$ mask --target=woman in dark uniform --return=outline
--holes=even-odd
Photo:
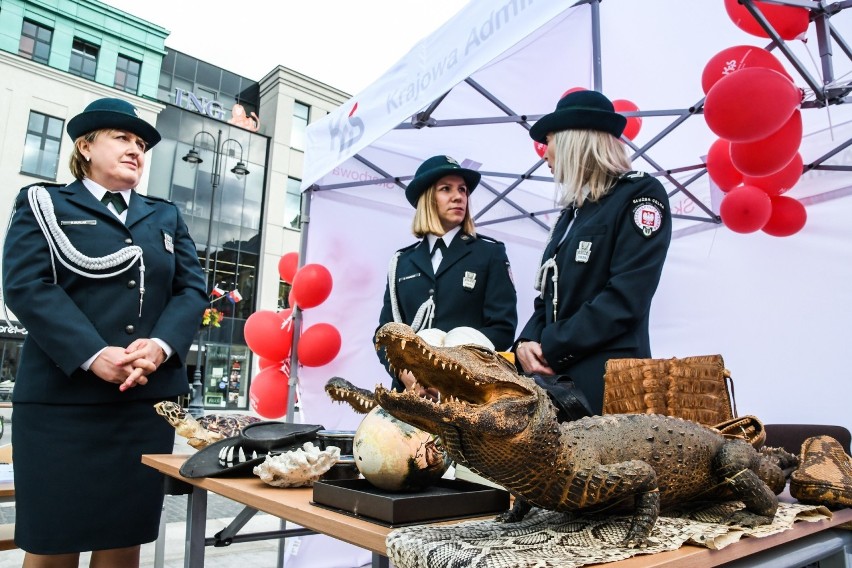
[[[16,506],[15,543],[26,552],[24,567],[77,567],[80,552],[92,551],[91,566],[138,567],[141,544],[157,539],[163,496],[163,476],[140,462],[142,453],[172,453],[175,430],[154,411],[153,403],[187,393],[185,358],[207,302],[206,285],[195,246],[177,208],[169,202],[135,193],[145,165],[146,152],[161,139],[156,129],[138,117],[135,107],[121,99],[98,99],[68,122],[67,132],[75,143],[69,166],[76,181],[68,185],[44,184],[25,187],[17,198],[3,251],[3,288],[7,304],[28,330],[13,393]]]
[[[534,302],[534,313],[521,331],[515,349],[518,364],[524,372],[537,375],[539,382],[559,398],[577,385],[594,415],[602,413],[604,365],[609,358],[650,358],[649,311],[660,278],[671,237],[671,220],[667,195],[660,182],[644,173],[633,171],[624,146],[619,140],[627,119],[614,111],[611,101],[596,91],[578,91],[564,95],[553,112],[542,117],[529,131],[533,139],[548,146],[545,158],[560,189],[563,209],[546,244],[535,284],[540,293]],[[569,419],[571,403],[562,405]]]
[[[507,255],[503,243],[476,233],[469,207],[469,197],[480,181],[480,173],[461,167],[451,156],[433,156],[423,162],[406,189],[406,197],[416,211],[411,230],[421,240],[396,252],[391,261],[379,326],[392,321],[409,324],[415,331],[435,328],[446,332],[458,327],[471,327],[482,333],[496,350],[506,350],[511,347],[517,323],[517,299]],[[397,390],[413,385],[414,377],[408,372],[393,377],[393,388]],[[379,353],[380,360],[387,366],[383,354]]]

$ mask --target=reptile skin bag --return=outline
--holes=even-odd
[[[706,355],[682,358],[660,359],[611,359],[605,364],[603,414],[633,413],[660,414],[688,419],[709,426],[714,426],[731,420],[737,415],[733,392],[733,385],[729,371],[725,367],[721,355]]]
[[[804,503],[834,506],[852,507],[852,458],[844,452],[842,445],[835,438],[823,435],[809,438],[802,444],[799,467],[790,475],[790,495]]]

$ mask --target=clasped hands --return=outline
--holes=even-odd
[[[150,339],[142,338],[134,341],[126,348],[110,346],[103,350],[94,361],[90,368],[92,372],[105,381],[119,385],[119,390],[123,392],[138,385],[144,385],[148,383],[147,375],[155,371],[166,359],[166,354],[158,343]]]
[[[540,343],[533,341],[522,341],[516,346],[515,353],[517,358],[525,372],[529,374],[536,374],[548,376],[555,375],[555,373],[544,357]]]

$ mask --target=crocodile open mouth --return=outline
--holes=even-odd
[[[409,370],[418,382],[410,391],[419,392],[419,387],[439,393],[437,402],[449,403],[453,402],[474,405],[490,404],[505,398],[514,400],[534,394],[529,385],[520,380],[513,365],[502,356],[487,348],[473,344],[445,347],[433,346],[414,333],[411,328],[403,324],[388,323],[376,333],[376,349],[383,349],[392,371],[397,374]],[[410,396],[412,392],[396,394]]]

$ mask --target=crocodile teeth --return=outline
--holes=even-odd
[[[441,362],[443,363],[441,365],[443,370],[446,370],[446,363]]]
[[[406,344],[407,344],[407,340],[406,339],[402,339],[401,342],[401,349],[404,350],[405,350]]]

